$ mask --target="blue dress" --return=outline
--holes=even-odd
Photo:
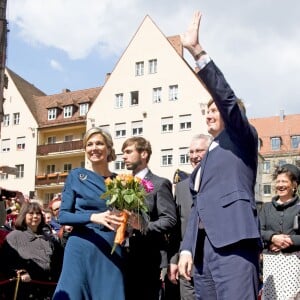
[[[65,250],[62,270],[53,298],[55,300],[61,299],[70,300],[121,300],[125,299],[124,293],[123,272],[123,260],[121,256],[121,250],[118,246],[115,252],[111,254],[115,233],[104,226],[95,224],[89,221],[92,213],[103,212],[107,210],[106,201],[100,198],[103,193],[106,189],[104,182],[104,178],[96,173],[83,168],[76,168],[71,171],[66,181],[62,195],[62,202],[59,215],[59,222],[64,225],[72,225],[73,229],[68,239]]]

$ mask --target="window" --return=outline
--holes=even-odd
[[[281,142],[281,138],[279,137],[272,137],[271,140],[271,150],[280,150]]]
[[[10,115],[9,114],[5,114],[3,117],[3,126],[6,127],[10,125]]]
[[[57,108],[50,108],[52,109],[48,109],[48,120],[52,120],[56,119],[57,115]]]
[[[115,97],[115,107],[118,108],[122,108],[123,106],[123,95],[121,92],[120,94],[116,94]]]
[[[63,168],[63,172],[66,173],[70,172],[72,169],[72,164],[70,163],[66,163],[68,164],[64,164]]]
[[[115,124],[115,136],[116,138],[125,137],[126,135],[126,123],[117,123],[119,124]]]
[[[266,195],[271,195],[271,185],[269,184],[264,184],[263,187],[263,194]]]
[[[161,119],[161,131],[165,133],[168,132],[172,132],[173,130],[173,117],[166,117]]]
[[[19,164],[21,165],[16,165],[17,171],[16,178],[23,178],[24,176],[24,164]]]
[[[291,139],[291,148],[294,149],[300,148],[300,137],[299,135],[297,136],[292,136]]]
[[[144,63],[143,61],[141,62],[136,62],[135,67],[135,76],[140,76],[144,75]]]
[[[68,118],[72,117],[73,111],[73,106],[71,105],[67,105],[69,106],[65,106],[63,109],[64,118]]]
[[[133,121],[132,124],[132,136],[137,136],[142,135],[143,131],[143,121]]]
[[[270,173],[271,164],[269,160],[267,160],[263,162],[263,173]]]
[[[116,159],[114,163],[115,165],[115,170],[125,170],[125,164],[123,159],[123,155],[122,154],[118,154]]]
[[[20,123],[20,113],[14,113],[13,116],[13,124],[15,125],[19,125]]]
[[[137,91],[132,91],[131,94],[131,100],[130,104],[131,106],[135,106],[138,105],[139,101],[139,92]]]
[[[169,100],[172,101],[176,101],[178,98],[178,85],[172,85],[170,86],[169,87]]]
[[[283,160],[281,158],[278,162],[278,166],[280,167],[287,163],[286,160]]]
[[[154,103],[158,103],[161,102],[161,96],[162,88],[160,87],[158,88],[153,88],[153,101]]]
[[[52,173],[56,173],[55,172],[56,169],[54,164],[52,165],[47,165],[46,169],[46,173],[48,174]]]
[[[68,135],[64,136],[64,142],[68,142],[73,141],[73,135]]]
[[[149,74],[152,74],[157,73],[157,59],[151,59],[153,60],[149,60]]]
[[[179,164],[188,164],[189,162],[189,153],[188,155],[189,150],[188,147],[181,147],[183,148],[179,148]]]
[[[25,137],[17,137],[17,144],[16,146],[17,150],[24,150],[25,148]]]
[[[55,144],[56,142],[56,137],[55,136],[51,136],[47,138],[47,143],[50,144]]]
[[[54,193],[45,193],[44,198],[44,203],[48,205],[53,198],[54,197]]]
[[[8,178],[8,173],[0,173],[0,180],[7,180]]]
[[[81,116],[85,116],[87,114],[89,107],[89,103],[81,103],[79,106],[79,115]]]
[[[191,115],[181,115],[180,117],[179,115],[180,123],[179,121],[179,126],[180,130],[187,130],[191,129]]]
[[[173,153],[172,155],[173,150],[171,149],[166,149],[161,151],[161,165],[164,166],[171,166],[173,162]]]
[[[110,133],[110,126],[108,125],[103,125],[99,126],[103,131]]]
[[[1,151],[4,152],[9,152],[10,150],[10,139],[3,139],[1,143]]]

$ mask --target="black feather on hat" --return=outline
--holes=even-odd
[[[285,164],[280,167],[286,169],[289,171],[295,176],[298,186],[300,183],[300,169],[296,166],[292,164]]]

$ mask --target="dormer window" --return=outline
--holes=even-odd
[[[271,140],[271,150],[280,150],[281,144],[281,138],[279,137],[272,137]]]
[[[56,119],[57,115],[57,108],[51,108],[49,109],[48,110],[48,120],[52,120]]]
[[[79,107],[79,112],[80,116],[85,116],[87,114],[89,107],[89,103],[81,103]]]
[[[67,105],[69,106],[65,106],[63,109],[63,112],[64,118],[68,118],[72,117],[73,111],[73,107],[72,105]]]

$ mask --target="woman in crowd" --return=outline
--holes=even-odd
[[[261,232],[264,244],[263,261],[263,288],[264,300],[273,300],[300,299],[300,200],[297,192],[300,181],[300,169],[291,164],[286,164],[276,169],[272,179],[275,181],[275,188],[276,194],[269,203],[265,203],[260,214],[261,228]]]
[[[121,249],[117,248],[115,252],[111,255],[111,250],[113,245],[115,234],[114,228],[122,223],[121,217],[116,215],[107,208],[106,201],[100,197],[106,190],[104,178],[116,176],[109,170],[108,163],[116,159],[112,140],[110,135],[106,132],[96,127],[92,127],[85,135],[83,142],[87,157],[91,165],[92,170],[81,168],[73,169],[68,176],[64,188],[62,195],[62,201],[59,214],[59,222],[63,225],[69,225],[73,227],[72,231],[69,236],[65,249],[63,267],[62,272],[53,299],[57,300],[65,299],[80,300],[84,299],[111,300],[120,300],[124,299],[124,287],[123,283]]]
[[[37,202],[23,203],[19,214],[15,223],[15,230],[11,231],[6,237],[4,245],[3,243],[1,264],[3,265],[7,278],[17,277],[18,273],[22,282],[19,286],[18,295],[20,299],[43,299],[52,295],[54,290],[55,282],[57,282],[61,270],[62,254],[63,256],[62,248],[55,238],[51,235],[51,231],[48,225],[44,222],[42,207]],[[46,283],[44,284],[36,284],[34,280]]]

